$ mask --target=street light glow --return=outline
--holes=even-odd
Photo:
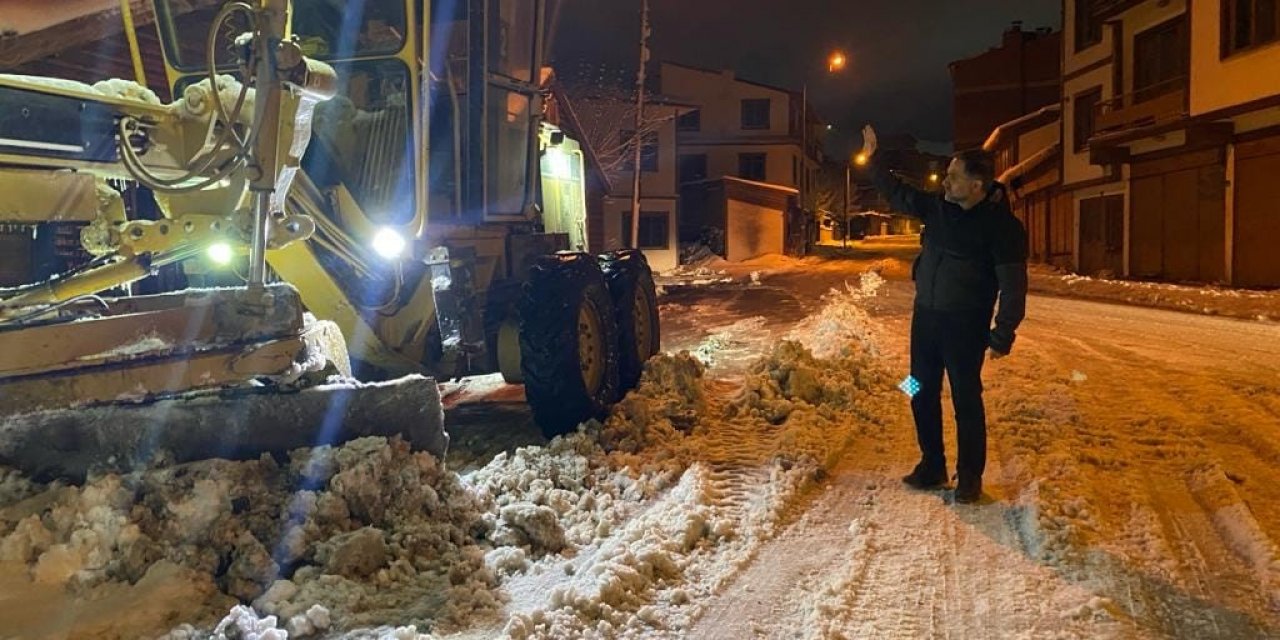
[[[847,58],[843,52],[839,51],[835,51],[830,54],[828,61],[828,68],[829,72],[835,72],[843,70],[847,64]]]
[[[938,182],[940,176],[936,173],[930,173],[929,178],[930,182],[934,182],[934,183]]]
[[[865,166],[868,162],[868,156],[864,153],[858,153],[854,160],[858,166]]]

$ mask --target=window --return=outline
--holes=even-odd
[[[768,129],[770,125],[770,99],[743,99],[741,103],[741,129],[748,130]]]
[[[359,3],[334,3],[323,0],[299,0],[294,3],[292,30],[298,36],[305,55],[325,60],[358,58],[370,55],[392,54],[403,48],[407,22],[403,0],[369,0]],[[179,69],[205,72],[207,63],[207,36],[210,24],[221,8],[222,3],[194,3],[176,0],[163,0],[156,5],[163,43],[171,61]],[[235,65],[239,48],[234,42],[235,37],[251,29],[243,12],[235,12],[215,39],[215,58],[220,66]]]
[[[1280,11],[1277,7],[1277,0],[1223,0],[1222,58],[1276,41],[1280,32]]]
[[[1099,87],[1076,95],[1073,101],[1074,108],[1073,117],[1073,138],[1075,151],[1079,152],[1087,148],[1089,139],[1094,135],[1096,123],[1096,114],[1103,90]]]
[[[766,169],[767,161],[767,155],[764,153],[739,153],[739,167],[738,174],[740,178],[748,180],[761,181],[767,181],[767,175]]]
[[[346,99],[321,102],[317,105],[311,130],[312,137],[303,159],[303,167],[319,185],[344,184],[361,208],[375,218],[375,224],[406,224],[415,215],[413,165],[412,111],[408,102],[411,73],[407,66],[394,58],[334,64],[334,69],[340,74],[339,91]],[[490,142],[504,153],[526,153],[526,135],[502,127]],[[523,178],[508,187],[517,191],[517,213],[523,201]],[[357,110],[363,117],[354,120],[344,112],[344,108]],[[516,179],[500,173],[494,180]],[[529,121],[526,113],[521,121]]]
[[[1135,75],[1134,80],[1135,102],[1142,102],[1174,91],[1185,86],[1189,62],[1189,45],[1185,15],[1176,19],[1138,34],[1135,39]]]
[[[689,154],[679,156],[679,181],[682,183],[694,182],[704,180],[708,177],[707,162],[707,158],[706,154]]]
[[[530,138],[530,113],[532,102],[530,96],[496,87],[490,86],[490,98],[486,107],[489,124],[492,128],[487,138],[486,172],[488,177],[485,183],[487,208],[490,212],[501,215],[519,215],[523,210],[529,196],[527,172],[521,164],[510,162],[509,158],[525,158],[528,153]],[[360,155],[353,158],[377,157]]]
[[[641,211],[641,215],[639,227],[639,249],[666,249],[670,247],[669,241],[670,229],[670,215],[664,211]],[[622,235],[624,246],[631,247],[631,214],[629,211],[622,214]]]
[[[700,131],[701,120],[700,115],[700,110],[693,110],[679,115],[677,122],[677,130],[687,132],[696,132]]]
[[[643,136],[643,145],[641,149],[641,171],[646,172],[658,172],[658,163],[659,141],[657,132],[646,132]],[[621,146],[625,155],[623,169],[629,172],[634,170],[634,130],[622,130],[620,134]]]
[[[1103,21],[1094,8],[1095,2],[1089,0],[1075,0],[1075,18],[1074,22],[1075,38],[1075,48],[1077,52],[1082,51],[1101,42],[1103,34]]]
[[[533,3],[516,0],[497,0],[490,5],[489,24],[489,71],[529,83],[536,74],[533,68],[534,50],[534,35],[537,29],[537,14]],[[360,6],[358,3],[348,2],[343,4]]]

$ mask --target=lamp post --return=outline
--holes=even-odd
[[[864,166],[869,162],[869,158],[863,153],[858,153],[851,158],[851,160],[846,162],[845,173],[845,199],[843,217],[845,231],[843,240],[843,244],[847,247],[847,239],[851,232],[849,208],[851,204],[851,171],[853,165]]]
[[[842,236],[842,246],[847,248],[847,242],[850,231],[850,226],[849,221],[850,217],[849,212],[851,201],[851,164],[846,161],[845,172],[844,198],[843,200],[842,219],[844,223],[844,233]]]
[[[803,171],[801,182],[807,187],[802,190],[801,203],[802,210],[808,205],[809,187],[813,186],[809,176],[808,133],[807,80],[802,87],[801,127],[802,131],[801,150],[801,164]],[[842,71],[847,67],[848,58],[844,52],[838,49],[830,52],[827,58],[827,70],[830,75]],[[846,167],[846,188],[844,197],[845,205],[845,214],[846,221],[849,200],[848,187],[849,179],[848,172]],[[846,238],[847,236],[847,222],[846,223]],[[829,124],[828,131],[832,128]]]
[[[650,55],[647,42],[650,32],[648,0],[641,0],[640,31],[640,45],[639,62],[636,81],[637,95],[634,125],[635,131],[633,139],[633,163],[631,211],[631,248],[640,249],[639,239],[642,175],[642,155],[644,136],[645,68]]]

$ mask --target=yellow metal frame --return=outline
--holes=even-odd
[[[294,243],[267,251],[267,260],[273,271],[297,287],[306,306],[320,317],[333,320],[341,329],[353,351],[382,368],[398,373],[424,371],[421,356],[411,357],[405,354],[425,354],[429,326],[436,321],[434,299],[430,278],[425,278],[410,295],[408,304],[388,314],[360,308],[321,264],[314,248],[307,243]],[[403,0],[407,27],[400,49],[390,54],[336,58],[317,56],[327,62],[339,64],[395,59],[408,69],[411,111],[409,132],[412,137],[415,205],[413,219],[395,230],[407,237],[419,239],[427,225],[427,159],[424,127],[427,102],[422,94],[420,54],[425,61],[428,54],[426,47],[425,23],[430,13],[430,4]],[[302,210],[313,215],[316,223],[324,225],[326,212],[342,221],[341,227],[325,226],[329,233],[338,237],[339,243],[328,248],[359,271],[381,267],[367,263],[368,252],[363,245],[371,240],[378,227],[344,188],[337,188],[326,198],[299,172],[287,201],[286,212]],[[166,76],[171,87],[196,74],[177,67],[163,47]],[[286,37],[292,35],[292,8],[286,26]],[[161,28],[157,11],[157,30]]]
[[[122,18],[129,49],[136,82],[144,87],[148,84],[136,34],[136,27],[134,22],[130,0],[120,0]]]

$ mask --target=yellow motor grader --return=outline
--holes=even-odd
[[[95,84],[0,74],[0,228],[7,243],[0,255],[0,274],[27,274],[27,280],[0,289],[0,462],[39,476],[78,476],[99,465],[120,468],[211,457],[246,457],[373,434],[402,435],[416,446],[441,454],[447,445],[437,381],[499,371],[508,382],[523,383],[534,417],[547,435],[562,433],[603,412],[635,383],[661,341],[652,275],[642,253],[626,250],[597,256],[586,253],[585,149],[549,119],[542,53],[547,47],[546,0],[257,0],[237,2],[155,0],[153,15],[174,100],[166,105],[139,84],[115,79]],[[180,275],[174,290],[138,294],[130,287],[163,268]],[[83,257],[59,262],[49,252]]]

